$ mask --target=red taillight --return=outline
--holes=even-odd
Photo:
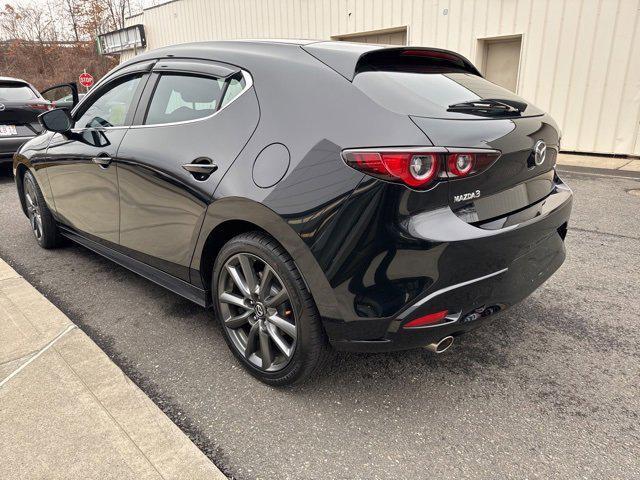
[[[456,178],[465,177],[476,174],[486,169],[493,164],[500,154],[497,152],[456,152],[447,155],[447,172],[449,178]]]
[[[449,173],[457,177],[466,176],[472,171],[474,164],[474,155],[467,153],[457,153],[448,155],[447,163],[448,173]]]
[[[407,323],[402,327],[406,328],[415,328],[438,323],[445,319],[448,314],[448,310],[441,311],[429,314],[426,315],[413,320]]]
[[[359,170],[385,180],[404,183],[409,186],[416,188],[426,186],[434,180],[440,170],[440,164],[437,154],[433,153],[396,152],[384,151],[377,152],[361,151],[349,151],[342,154],[347,164]]]
[[[436,181],[440,181],[452,178],[460,178],[476,174],[488,168],[500,155],[497,151],[480,152],[476,151],[465,152],[461,151],[446,153],[447,149],[434,147],[432,151],[421,151],[417,148],[393,150],[389,149],[347,150],[343,151],[343,158],[348,165],[375,177],[392,182],[401,183],[416,189],[425,189],[429,187]]]

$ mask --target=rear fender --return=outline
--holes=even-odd
[[[247,222],[266,232],[279,242],[293,259],[315,301],[321,316],[325,319],[340,319],[335,295],[325,275],[308,247],[294,230],[277,214],[262,204],[240,197],[226,197],[214,201],[207,210],[196,246],[193,258],[191,262],[191,277],[192,283],[207,287],[204,283],[204,274],[201,270],[203,259],[202,255],[206,242],[213,231],[227,221],[240,221]]]

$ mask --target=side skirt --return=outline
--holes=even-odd
[[[60,231],[63,236],[97,253],[147,279],[193,302],[201,306],[206,308],[211,305],[207,291],[194,286],[185,281],[168,274],[158,269],[141,262],[113,249],[102,244],[89,239],[63,226],[59,225]]]

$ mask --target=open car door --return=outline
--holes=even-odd
[[[77,104],[79,100],[77,84],[74,82],[69,83],[54,85],[41,92],[42,97],[50,101],[54,108],[65,108],[70,110]]]

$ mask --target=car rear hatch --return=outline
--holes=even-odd
[[[376,50],[362,55],[356,67],[352,83],[373,100],[387,109],[408,115],[435,146],[461,150],[488,149],[500,152],[499,158],[488,168],[474,175],[449,180],[449,202],[452,209],[466,221],[480,225],[495,218],[524,209],[548,196],[553,188],[554,170],[558,141],[558,131],[553,121],[539,109],[511,92],[482,78],[474,67],[457,54],[440,50],[408,48],[394,49]],[[537,163],[534,149],[537,145],[540,152]]]
[[[0,126],[6,127],[1,130],[0,136],[4,137],[15,136],[20,137],[29,136],[33,136],[39,133],[42,129],[38,122],[37,116],[50,109],[50,103],[46,100],[42,98],[26,83],[17,81],[0,81]]]

